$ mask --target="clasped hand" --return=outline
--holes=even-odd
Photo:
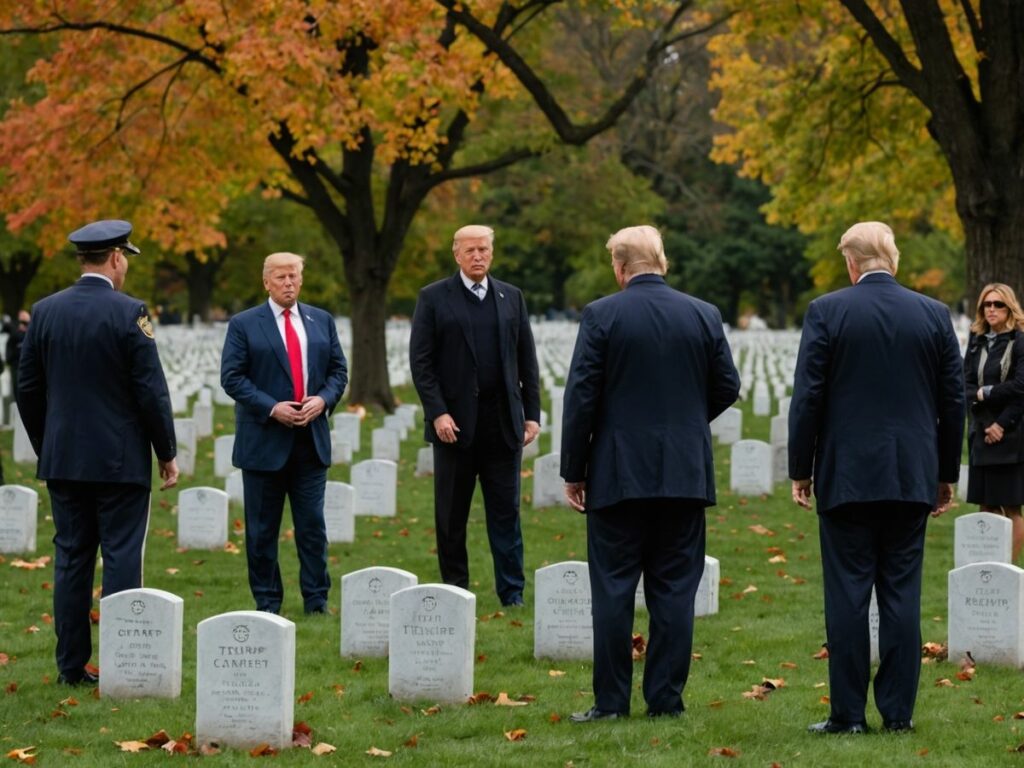
[[[1004,436],[1004,429],[997,423],[993,423],[985,429],[984,434],[985,432],[984,442],[990,445],[1000,442]]]
[[[306,426],[323,413],[326,407],[325,401],[319,395],[305,396],[301,402],[293,401],[282,401],[277,403],[271,411],[271,417],[280,423],[290,428]]]

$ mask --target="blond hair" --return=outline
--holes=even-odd
[[[667,272],[668,264],[660,234],[655,227],[648,225],[641,225],[622,229],[612,235],[606,243],[606,247],[611,254],[613,259],[623,265],[624,274],[631,277],[636,275],[653,273],[663,275]]]
[[[453,253],[458,253],[459,243],[462,239],[479,238],[484,237],[488,239],[489,243],[493,249],[494,237],[494,229],[485,225],[467,225],[458,229],[454,234],[452,247]]]
[[[263,277],[267,278],[275,268],[289,266],[298,265],[298,270],[301,275],[304,265],[304,257],[295,253],[285,252],[277,252],[269,255],[265,258],[263,266]]]
[[[1009,311],[1010,327],[1020,330],[1024,330],[1024,313],[1011,286],[1001,283],[990,283],[983,288],[978,298],[976,306],[976,317],[970,328],[971,332],[980,335],[987,333],[991,330],[985,317],[982,305],[988,293],[995,292],[999,294],[1002,300],[1006,304]]]
[[[898,269],[899,255],[892,229],[885,223],[873,221],[856,223],[844,233],[837,248],[849,263],[853,263],[861,274],[875,270],[885,270],[895,275]]]

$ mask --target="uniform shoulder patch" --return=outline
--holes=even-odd
[[[151,339],[155,338],[153,327],[149,317],[145,314],[141,314],[137,319],[136,323],[144,335]]]

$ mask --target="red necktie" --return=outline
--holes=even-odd
[[[299,338],[290,320],[290,309],[285,309],[283,313],[287,354],[289,361],[293,382],[294,400],[298,402],[302,402],[304,395],[302,354]]]

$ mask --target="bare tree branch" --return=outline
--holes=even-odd
[[[864,0],[840,0],[855,19],[866,31],[879,51],[888,62],[901,81],[927,108],[931,108],[929,91],[923,73],[909,61],[899,44],[891,35]]]

